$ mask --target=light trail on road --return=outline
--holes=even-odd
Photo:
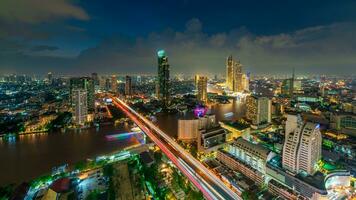
[[[113,101],[113,104],[121,110],[132,120],[140,127],[142,131],[146,133],[151,139],[162,151],[175,165],[203,194],[207,199],[242,199],[218,178],[213,172],[208,169],[201,163],[185,150],[169,136],[162,131],[151,122],[131,108],[124,102],[118,98],[112,97]]]

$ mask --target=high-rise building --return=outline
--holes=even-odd
[[[247,109],[246,113],[246,117],[252,124],[256,126],[264,124],[267,124],[271,122],[271,101],[269,98],[265,97],[260,97],[252,95],[246,98],[246,105]]]
[[[53,80],[53,77],[52,72],[48,72],[47,76],[48,84],[52,84]]]
[[[243,74],[242,79],[242,89],[245,91],[249,91],[249,74]]]
[[[317,163],[321,157],[321,148],[322,138],[319,127],[319,124],[308,122],[303,122],[299,116],[292,115],[288,115],[287,118],[286,125],[285,140],[283,148],[282,163],[283,168],[291,172],[296,174],[300,172],[305,172],[309,174],[315,174],[316,170]]]
[[[294,83],[295,83],[294,72],[294,68],[293,71],[292,78],[284,79],[282,82],[281,90],[281,94],[287,96],[292,97],[294,93],[294,86],[295,88]]]
[[[234,68],[233,85],[233,91],[236,92],[242,92],[244,89],[244,85],[245,85],[243,76],[245,75],[242,72],[242,66],[240,62],[241,61],[235,61],[234,64]]]
[[[163,106],[166,107],[168,106],[170,99],[170,73],[169,69],[168,58],[166,55],[164,50],[160,50],[157,52],[158,58],[158,74],[156,88],[156,97],[161,101]]]
[[[205,76],[199,76],[197,84],[198,94],[197,92],[197,97],[198,101],[206,103],[208,99],[207,96],[207,77]]]
[[[199,76],[198,74],[194,76],[194,79],[195,89],[198,90],[198,83],[200,75]]]
[[[281,94],[287,96],[292,96],[294,91],[294,87],[293,85],[294,83],[293,79],[284,79],[282,82],[281,90]]]
[[[104,83],[104,87],[106,91],[111,91],[111,82],[110,78],[105,77],[107,78],[103,79],[105,80]]]
[[[117,82],[117,80],[116,75],[112,75],[111,78],[111,92],[116,93],[118,89]]]
[[[227,58],[226,67],[226,87],[230,90],[236,92],[242,92],[246,90],[248,90],[249,84],[249,80],[243,72],[242,67],[242,65],[239,60],[235,61],[233,59],[231,55]]]
[[[229,90],[233,90],[234,88],[233,89],[234,81],[234,63],[232,57],[232,55],[231,55],[227,58],[226,65],[226,86]]]
[[[86,91],[87,97],[87,106],[89,111],[91,112],[95,110],[95,96],[94,83],[92,78],[86,77],[80,77],[78,78],[71,78],[70,81],[70,91],[71,101],[72,99],[72,94],[74,89],[83,89]],[[72,104],[73,106],[73,101]]]
[[[132,94],[132,80],[130,76],[126,76],[125,89],[125,95],[127,96],[131,96]]]
[[[87,92],[85,89],[77,88],[72,90],[72,100],[74,109],[73,112],[73,120],[76,125],[80,125],[81,126],[85,124],[87,117],[88,113],[87,98]]]
[[[100,85],[99,84],[99,78],[97,73],[92,73],[91,76],[92,80],[93,79],[95,87],[96,86]]]
[[[139,86],[142,82],[142,78],[139,74],[136,78],[136,82]]]

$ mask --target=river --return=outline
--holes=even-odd
[[[38,176],[51,172],[53,167],[65,164],[73,164],[83,160],[101,155],[113,153],[121,150],[125,148],[138,143],[134,137],[130,137],[120,140],[107,140],[105,136],[111,134],[127,132],[131,129],[126,126],[117,127],[109,126],[105,126],[98,130],[94,128],[78,131],[72,130],[65,133],[58,132],[42,134],[36,134],[19,136],[16,140],[6,141],[0,138],[0,157],[1,161],[0,168],[0,185],[12,183],[17,183],[30,180]],[[216,105],[210,107],[210,112],[216,115],[217,120],[234,119],[240,118],[245,113],[243,104],[234,100],[232,103]],[[157,116],[159,127],[172,137],[176,137],[177,133],[177,120],[182,116],[178,114],[165,114]],[[233,112],[233,115],[226,118],[225,113]]]

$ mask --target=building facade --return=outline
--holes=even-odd
[[[128,96],[132,96],[132,80],[130,76],[126,76],[125,87],[125,95]]]
[[[319,124],[308,122],[302,122],[299,120],[296,121],[296,117],[292,115],[288,115],[289,120],[287,119],[286,127],[285,140],[283,148],[283,152],[282,161],[283,168],[295,174],[302,172],[305,172],[309,174],[314,174],[316,171],[316,166],[321,157],[321,150],[322,138],[319,127]]]
[[[246,102],[247,111],[246,112],[246,117],[253,125],[257,126],[263,124],[267,124],[271,122],[271,114],[272,110],[271,106],[271,101],[269,98],[265,97],[259,97],[252,95],[247,97]]]
[[[197,100],[200,102],[206,103],[208,101],[207,90],[207,80],[208,80],[206,76],[199,76],[197,84],[198,93],[197,94]]]
[[[95,109],[95,93],[94,82],[92,78],[88,77],[79,77],[77,78],[71,78],[70,81],[70,98],[72,106],[73,107],[74,107],[73,100],[72,102],[73,97],[73,93],[72,91],[76,89],[82,89],[86,91],[87,97],[87,104],[88,110],[89,112],[93,112]]]
[[[163,106],[166,107],[168,106],[170,99],[170,73],[168,61],[168,57],[166,55],[164,50],[160,50],[157,52],[158,58],[158,74],[156,86],[156,97],[161,101]]]
[[[73,115],[73,120],[76,125],[83,126],[87,120],[88,113],[87,100],[87,91],[83,89],[73,89],[72,92],[72,100],[74,108]]]

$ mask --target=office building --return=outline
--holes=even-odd
[[[242,66],[240,62],[241,61],[234,61],[234,68],[233,73],[234,71],[233,82],[233,91],[236,92],[243,92],[244,90],[244,85],[245,85],[243,76],[245,75],[242,72]]]
[[[246,117],[251,123],[253,125],[257,126],[270,123],[271,121],[271,101],[269,98],[265,97],[258,97],[253,95],[246,97],[246,105],[247,109],[246,113]]]
[[[249,78],[247,74],[243,74],[242,77],[242,90],[245,91],[249,91]]]
[[[294,85],[293,87],[294,82],[293,79],[284,79],[282,82],[281,90],[281,94],[286,96],[290,96],[289,97],[293,95],[294,89]]]
[[[208,99],[207,94],[207,77],[205,76],[199,76],[197,83],[197,87],[198,91],[197,96],[197,100],[201,102],[206,103]]]
[[[208,151],[216,149],[226,142],[226,134],[227,134],[226,130],[221,127],[222,126],[217,125],[217,126],[205,129],[203,129],[199,130],[198,135],[198,139],[197,144],[199,152],[200,151]]]
[[[48,84],[52,84],[53,80],[53,77],[52,72],[48,72],[47,76]]]
[[[200,75],[196,75],[195,74],[194,79],[195,90],[198,90],[198,83]]]
[[[249,80],[245,73],[244,75],[242,68],[242,65],[239,60],[235,61],[233,59],[231,55],[227,58],[226,67],[226,87],[231,91],[238,92],[242,92],[246,90],[248,90],[249,84]]]
[[[87,98],[87,91],[84,89],[77,88],[72,90],[72,100],[74,109],[73,112],[73,122],[77,125],[82,126],[85,124],[87,117],[88,113]]]
[[[170,73],[169,69],[168,58],[166,55],[164,50],[160,50],[157,52],[158,58],[158,74],[156,86],[156,96],[161,102],[163,107],[167,107],[169,103],[170,99]]]
[[[302,122],[299,117],[297,117],[294,115],[287,115],[285,138],[283,149],[282,164],[283,168],[291,172],[296,174],[300,172],[305,172],[309,174],[314,174],[316,171],[317,162],[321,159],[321,147],[322,137],[319,128],[319,124],[308,122]]]
[[[199,133],[200,129],[207,129],[216,126],[216,122],[215,115],[205,115],[204,117],[200,117],[188,119],[179,119],[178,122],[178,140],[184,141],[187,142],[192,142],[197,140]]]
[[[226,65],[226,87],[230,90],[232,91],[233,90],[234,80],[234,63],[232,57],[232,55],[231,55],[227,58]]]
[[[333,113],[331,116],[331,128],[342,132],[346,134],[351,136],[356,137],[356,118],[355,114],[349,113]],[[354,106],[353,108],[353,112],[355,110]]]
[[[127,96],[131,96],[132,94],[132,80],[130,76],[126,76],[125,89],[125,95]]]
[[[116,93],[117,93],[118,90],[117,79],[116,75],[112,75],[111,78],[111,92]]]
[[[272,156],[273,158],[272,152],[270,156],[270,151],[261,145],[252,143],[240,137],[235,140],[230,144],[227,146],[227,150],[229,153],[253,168],[264,174],[266,173],[266,163]]]
[[[89,112],[91,112],[95,110],[95,92],[93,79],[88,77],[81,77],[77,78],[71,78],[70,81],[70,91],[71,101],[72,99],[72,91],[75,89],[83,89],[86,91],[87,97],[87,105]],[[73,106],[73,101],[72,104]]]
[[[292,97],[294,93],[294,91],[295,85],[294,87],[295,79],[294,70],[293,68],[293,73],[291,78],[285,79],[282,81],[281,92],[281,94],[285,96]],[[301,84],[300,82],[300,86],[301,88]]]

